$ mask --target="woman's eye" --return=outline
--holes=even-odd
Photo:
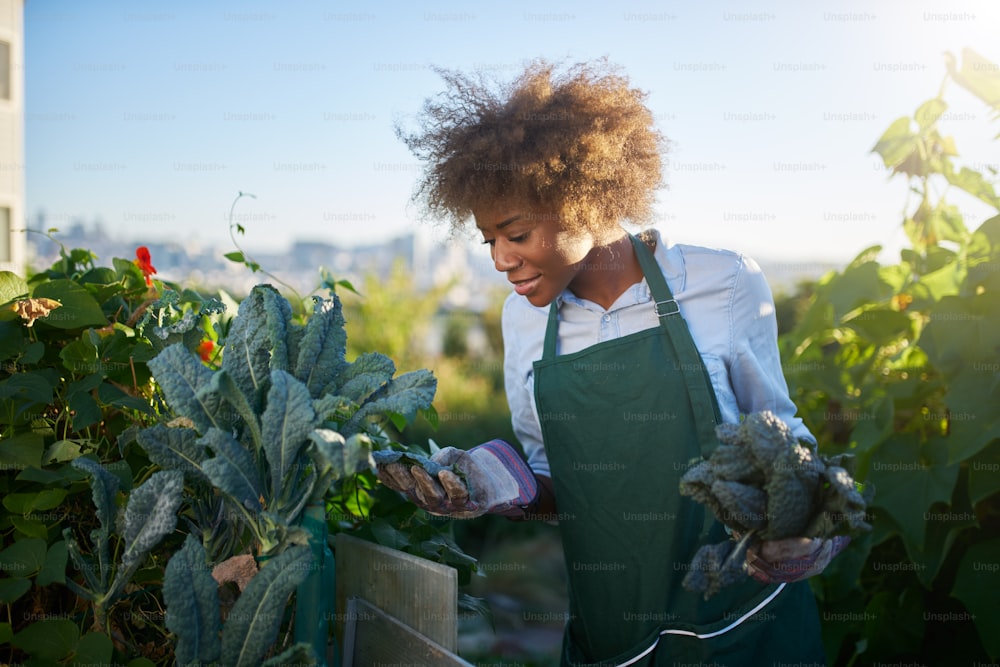
[[[513,243],[518,243],[524,241],[528,236],[528,232],[523,234],[509,238],[509,241]]]
[[[484,239],[482,243],[485,245],[493,246],[495,242],[495,239]]]

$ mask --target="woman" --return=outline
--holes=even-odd
[[[797,438],[816,444],[796,414],[780,369],[772,295],[756,263],[738,253],[665,243],[654,229],[632,237],[621,225],[649,221],[665,145],[640,92],[603,61],[578,65],[559,74],[550,63],[533,63],[512,85],[493,89],[483,80],[443,71],[448,91],[425,104],[418,132],[398,134],[427,165],[416,195],[430,215],[449,219],[458,230],[472,217],[498,269],[514,285],[503,311],[506,389],[515,429],[527,459],[498,439],[466,451],[446,448],[427,461],[385,452],[378,457],[380,479],[434,514],[468,518],[488,512],[558,521],[565,551],[571,606],[562,655],[564,665],[823,664],[816,605],[805,578],[822,570],[840,544],[800,539],[766,542],[748,555],[747,579],[706,600],[680,586],[697,547],[725,539],[725,528],[703,507],[678,493],[679,479],[690,464],[716,446],[715,425],[768,409],[789,424]]]

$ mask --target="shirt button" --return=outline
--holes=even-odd
[[[611,321],[611,317],[609,314],[605,314],[602,318],[602,321],[606,323],[610,322]]]

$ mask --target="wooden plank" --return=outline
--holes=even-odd
[[[405,665],[409,667],[471,667],[471,663],[464,660],[453,652],[412,629],[395,618],[360,598],[350,598],[347,602],[346,634],[343,657],[343,667],[367,667],[373,665]]]
[[[335,538],[336,586],[336,625],[338,637],[344,638],[347,602],[350,598],[360,597],[451,652],[457,651],[458,643],[457,599],[458,592],[457,572],[454,568],[340,533]]]

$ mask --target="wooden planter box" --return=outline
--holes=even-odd
[[[342,667],[357,667],[374,664],[397,664],[437,666],[472,666],[458,656],[457,571],[451,567],[343,534],[335,536],[336,588],[336,631],[339,645],[344,648]]]

